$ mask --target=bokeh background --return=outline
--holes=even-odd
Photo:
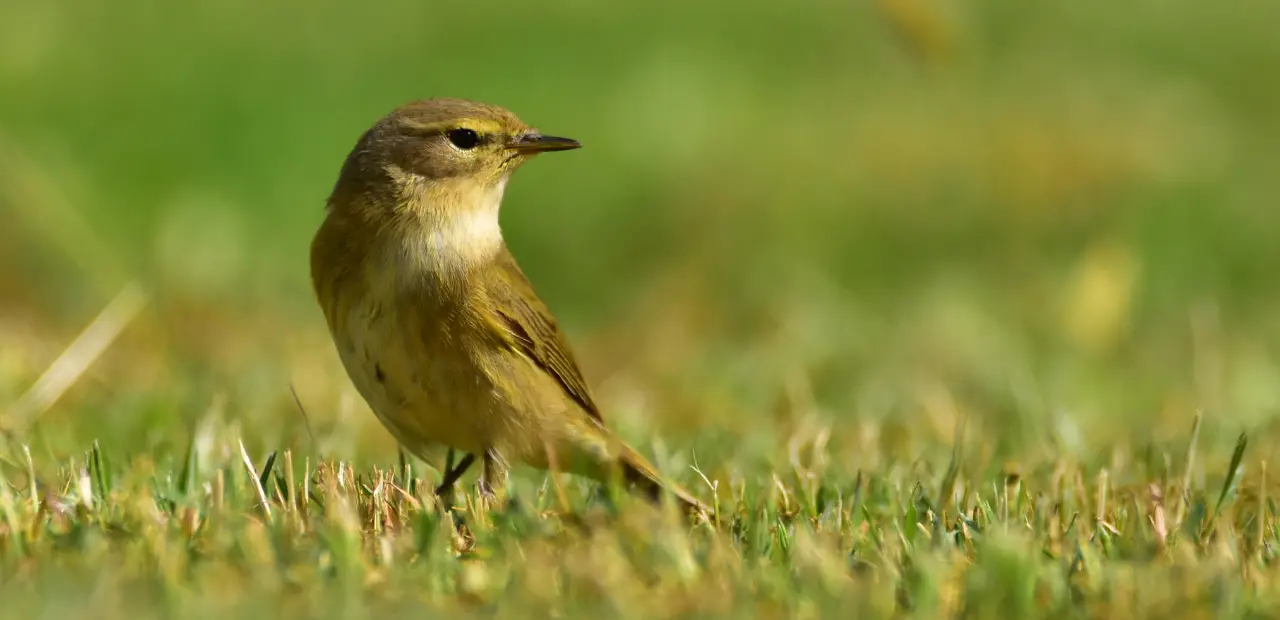
[[[894,460],[944,461],[962,419],[980,466],[1052,453],[1108,460],[1112,444],[1184,440],[1197,410],[1206,417],[1202,442],[1227,446],[1241,429],[1267,434],[1280,405],[1280,207],[1280,48],[1278,3],[957,1],[775,2],[251,2],[240,0],[116,3],[62,0],[0,3],[0,399],[16,403],[73,339],[129,281],[141,283],[148,303],[90,368],[26,430],[41,456],[76,454],[95,440],[124,454],[180,455],[197,429],[242,435],[255,451],[304,447],[365,463],[393,463],[394,447],[342,375],[308,285],[308,245],[343,157],[364,129],[396,105],[426,96],[459,96],[501,104],[547,132],[579,138],[586,149],[542,158],[522,170],[509,188],[502,218],[509,244],[565,327],[612,423],[631,439],[723,472],[788,462],[805,446],[824,445],[825,465],[846,473]],[[310,435],[289,392],[292,384],[308,416]]]

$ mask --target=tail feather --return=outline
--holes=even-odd
[[[568,458],[558,462],[568,471],[606,482],[621,473],[621,481],[641,492],[649,499],[656,502],[661,500],[663,492],[668,492],[683,505],[687,512],[709,514],[713,511],[686,490],[664,478],[648,460],[597,421],[593,420],[593,424],[583,432],[574,433],[574,443],[560,453]],[[553,454],[552,449],[548,446],[548,454]]]
[[[628,446],[623,445],[619,458],[624,480],[642,491],[653,501],[659,501],[664,490],[681,502],[688,512],[710,513],[710,508],[697,499],[690,493],[676,484],[664,480],[657,470],[637,452]]]

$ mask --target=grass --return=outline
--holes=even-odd
[[[0,615],[37,618],[385,616],[399,612],[461,616],[1273,617],[1277,609],[1275,453],[1280,444],[1280,253],[1276,253],[1280,82],[1262,79],[1280,53],[1276,7],[1259,2],[1232,12],[1196,2],[959,3],[931,0],[795,4],[720,2],[599,7],[569,0],[517,7],[480,2],[440,6],[396,0],[299,10],[288,3],[184,3],[131,12],[86,0],[0,5],[0,461]],[[610,426],[718,510],[699,523],[578,480],[517,469],[504,503],[477,505],[471,476],[459,484],[455,512],[442,513],[428,495],[440,464],[398,459],[396,445],[357,398],[335,356],[307,283],[306,250],[341,159],[362,130],[394,104],[435,93],[502,103],[546,131],[582,139],[586,149],[535,161],[509,187],[503,234],[567,332]]]
[[[1277,522],[1264,467],[1246,476],[1247,440],[1242,434],[1228,460],[1198,453],[1199,418],[1181,446],[1164,446],[1132,466],[1093,467],[1060,459],[973,473],[960,440],[943,468],[905,461],[854,474],[831,472],[800,455],[794,467],[713,481],[688,473],[676,475],[713,502],[715,512],[702,521],[565,480],[518,479],[506,501],[489,507],[470,492],[459,493],[454,511],[442,511],[430,491],[438,474],[412,461],[366,469],[285,449],[253,458],[226,428],[204,424],[179,458],[105,452],[97,443],[61,464],[37,467],[28,446],[10,441],[0,493],[0,535],[7,606],[29,618],[91,613],[149,618],[191,613],[213,616],[331,615],[372,617],[404,611],[455,615],[770,616],[841,616],[1086,617],[1153,614],[1266,617],[1277,603],[1266,586],[1274,565]],[[1209,488],[1192,482],[1202,461],[1222,479]]]

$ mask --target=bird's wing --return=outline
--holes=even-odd
[[[555,379],[572,399],[579,404],[588,415],[598,421],[604,422],[566,340],[549,310],[538,297],[527,279],[509,252],[503,250],[491,265],[494,284],[486,292],[492,302],[487,305],[489,323],[503,342],[533,362]]]

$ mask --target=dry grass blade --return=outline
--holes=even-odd
[[[272,515],[270,507],[263,485],[260,480],[259,475],[243,444],[243,440],[238,443],[241,456],[248,473],[252,485],[260,503],[261,508],[267,520],[271,521]]]
[[[6,425],[11,432],[20,432],[24,430],[46,411],[65,393],[102,354],[147,303],[147,295],[139,283],[133,281],[126,285],[116,296],[61,354],[35,383],[18,401],[11,410]]]
[[[1190,495],[1191,479],[1193,474],[1198,440],[1202,419],[1202,414],[1198,411],[1193,421],[1193,425],[1188,443],[1185,460],[1185,467],[1181,481],[1181,486],[1178,490],[1178,498],[1176,514],[1174,519],[1175,529],[1180,528],[1186,515],[1186,511],[1190,501]]]
[[[1260,476],[1257,509],[1255,520],[1257,525],[1255,554],[1257,560],[1263,560],[1264,548],[1266,544],[1266,537],[1268,509],[1267,482],[1267,463],[1264,459],[1260,464]]]
[[[302,420],[312,447],[316,446],[315,436],[312,430],[307,412],[303,406],[295,388],[293,384],[290,384],[289,389],[300,416]]]

